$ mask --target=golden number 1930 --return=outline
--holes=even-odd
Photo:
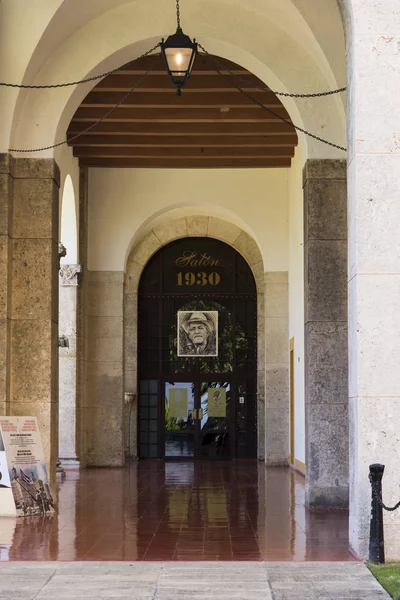
[[[177,285],[180,286],[186,285],[187,286],[194,286],[192,285],[204,286],[208,284],[214,286],[218,285],[221,279],[219,274],[215,272],[209,274],[202,272],[198,273],[190,272],[185,273],[179,272],[177,275]]]

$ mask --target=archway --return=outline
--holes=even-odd
[[[264,68],[264,63],[263,58],[261,52],[253,52],[254,48],[252,48],[250,43],[245,44],[240,40],[237,39],[232,36],[231,40],[230,36],[225,36],[221,34],[220,38],[221,42],[221,46],[226,46],[225,50],[227,54],[230,58],[236,58],[235,53],[236,52],[240,55],[242,48],[246,46],[246,50],[244,52],[248,54],[246,55],[249,62],[245,63],[251,68],[250,64],[253,60],[255,65],[257,62],[257,66],[260,70],[260,74],[263,70],[266,79],[270,82],[274,82],[275,80],[272,73],[268,72],[269,67],[268,66]],[[320,119],[321,115],[315,115],[315,122],[309,115],[307,120],[304,116],[304,121],[308,128],[312,130],[311,124],[316,124],[317,126],[313,129],[317,133],[322,129],[324,124],[321,123],[322,119]],[[44,104],[42,104],[41,99],[39,99],[36,106],[37,112],[35,110],[35,117],[33,118],[34,122],[41,121],[41,119],[36,117],[42,113],[40,112],[47,112],[46,108],[49,108]],[[54,66],[49,63],[45,67],[44,71],[37,76],[41,78],[45,78],[45,75],[49,73],[56,73],[57,77],[60,75],[60,71],[53,69]],[[107,54],[108,50],[105,50],[105,56],[112,57],[112,59],[110,58],[111,63],[114,59],[116,60],[120,58],[119,52],[123,53],[121,48],[114,48],[110,51],[109,55]],[[335,78],[333,77],[328,77],[327,72],[329,71],[329,67],[326,71],[324,69],[324,77],[318,80],[318,85],[325,88],[329,87],[321,84],[325,84],[328,80],[330,84],[331,84]],[[293,50],[293,48],[289,48],[289,46],[283,43],[279,45],[287,50],[287,55],[292,57],[296,55],[299,61],[301,61],[303,57],[302,57],[301,53],[296,54]],[[213,35],[219,36],[219,32],[217,35],[214,30],[213,32],[211,27],[207,29],[207,23],[204,29],[204,34],[205,36],[209,35],[211,40],[214,40]],[[305,156],[322,156],[320,155],[326,156],[322,150],[320,154],[316,149],[314,145],[312,148],[312,152],[304,153]],[[82,68],[82,70],[85,74],[87,71],[87,69],[94,69],[94,64],[100,64],[94,59],[89,66],[85,64]],[[263,33],[261,36],[255,35],[254,37],[263,41],[263,44],[266,37],[270,40],[272,38],[266,34],[267,29],[263,29]],[[300,37],[304,41],[306,38],[306,29],[308,34],[309,32],[308,28],[302,28],[301,35],[299,30],[298,33],[298,38],[300,41]],[[63,132],[65,128],[65,125],[67,117],[64,114],[61,120],[60,125],[59,132]],[[68,53],[65,46],[60,42],[60,54],[58,58],[61,56],[66,56]],[[288,91],[293,91],[295,88],[294,83],[295,83],[293,79],[290,80],[291,85],[289,87],[289,81],[286,81],[285,84],[286,89],[292,88]],[[96,31],[97,28],[101,29],[103,24],[99,22],[105,20],[101,18],[98,23],[92,23],[93,27],[92,31]],[[82,27],[81,33],[82,35],[82,41],[86,37],[87,38],[88,31],[85,31],[86,27]],[[276,17],[276,13],[273,13],[271,17],[271,22],[275,28],[277,21],[274,17]],[[228,25],[231,31],[235,31],[234,23],[231,20]],[[223,54],[223,51],[219,52],[218,48],[211,48],[211,45],[209,49],[214,51],[217,53]],[[286,69],[281,69],[282,65],[279,65],[279,69],[283,72],[291,73],[290,69],[284,70]],[[251,26],[242,28],[248,31],[256,31]],[[73,104],[75,104],[74,109],[76,105],[75,98],[73,103],[68,108],[70,116],[73,109],[69,110]],[[69,97],[65,96],[65,102],[59,104],[66,106],[68,102],[67,101]],[[122,20],[123,14],[122,16],[122,11],[117,15],[113,15]],[[25,125],[21,120],[21,132],[24,132]],[[337,127],[337,131],[341,130],[340,131],[340,138],[343,134],[343,128]],[[276,44],[278,48],[277,37],[273,37],[273,44]],[[76,52],[80,52],[79,44],[75,44]],[[54,120],[57,124],[58,120],[58,116],[62,113],[57,112],[57,115]],[[36,135],[34,132],[32,135],[32,143],[36,139]],[[109,58],[100,57],[98,61],[104,60],[105,62]],[[274,58],[274,52],[265,52]],[[54,131],[56,125],[52,123],[53,128],[52,131],[52,138]],[[68,2],[63,3],[63,8],[66,9]],[[25,112],[26,116],[31,114],[29,110],[26,110]],[[316,56],[311,50],[308,55]],[[143,20],[147,22],[146,19],[147,17],[144,15],[140,15],[143,16]],[[16,113],[16,123],[18,120],[18,110]],[[322,112],[327,113],[330,111],[326,111],[326,106]],[[42,130],[38,135],[38,137],[45,132]],[[77,40],[69,40],[72,44]],[[71,54],[71,62],[75,59]],[[258,14],[254,17],[257,19],[260,18]],[[30,76],[34,77],[33,73],[29,73],[29,77]],[[307,111],[302,111],[303,117]],[[337,105],[335,101],[335,110],[337,109]],[[292,72],[296,70],[292,64],[293,67]],[[160,15],[162,15],[162,11],[160,9]],[[217,46],[220,42],[215,42]],[[237,48],[234,48],[235,44],[237,44]],[[18,138],[22,140],[22,135]],[[245,19],[242,21],[248,23]],[[287,19],[285,25],[287,25],[288,21]],[[140,22],[139,25],[142,26],[142,22]],[[158,33],[158,31],[155,31],[154,34]],[[304,72],[308,72],[306,68]],[[314,48],[314,41],[313,43],[313,50]],[[136,51],[138,47],[135,46]],[[314,79],[313,84],[316,83]],[[334,86],[329,85],[330,88]],[[40,128],[38,126],[38,133]],[[294,21],[291,21],[292,25]],[[260,32],[261,30],[261,24],[260,26]],[[112,54],[113,51],[116,54]],[[338,119],[338,123],[341,121]],[[138,23],[140,20],[138,18]],[[221,23],[223,20],[221,18]],[[159,25],[157,25],[156,30]],[[49,57],[51,54],[49,52]],[[68,68],[66,70],[68,73]],[[13,139],[18,139],[17,137]],[[42,139],[41,142],[44,143]],[[306,20],[306,17],[303,18]],[[128,19],[125,21],[128,22]],[[341,62],[344,64],[344,61]],[[271,5],[275,3],[271,3]],[[263,25],[265,24],[263,21]],[[295,36],[297,40],[297,36]],[[304,48],[306,47],[304,44]],[[335,127],[336,125],[332,126]],[[240,50],[237,49],[240,48]]]
[[[249,266],[236,250],[224,243],[211,238],[189,237],[168,244],[156,253],[147,264],[140,278],[138,302],[138,391],[139,458],[256,458],[257,363],[257,304],[255,280]]]
[[[264,461],[266,454],[266,444],[271,457],[271,463],[286,464],[288,455],[288,423],[282,424],[280,438],[269,438],[265,426],[266,418],[270,423],[277,422],[278,412],[283,417],[281,388],[285,399],[287,382],[283,373],[274,388],[266,387],[266,365],[274,359],[266,356],[266,346],[265,331],[272,321],[265,313],[265,292],[272,291],[277,295],[284,306],[287,301],[287,273],[264,273],[264,262],[258,246],[252,237],[237,225],[219,218],[193,214],[189,216],[169,219],[165,217],[151,228],[144,237],[138,239],[129,254],[126,265],[124,295],[124,364],[125,392],[137,396],[138,362],[136,339],[138,334],[137,325],[138,295],[140,278],[147,261],[167,244],[176,240],[193,236],[216,239],[228,244],[242,256],[250,267],[255,280],[257,299],[257,424],[258,431],[257,442],[257,456]],[[129,422],[129,411],[131,428],[126,430],[126,439],[130,446],[126,448],[128,456],[137,456],[137,402],[126,409],[125,422]],[[288,315],[284,318],[273,321],[279,326],[274,335],[280,337],[286,335]],[[288,370],[286,366],[282,370]]]

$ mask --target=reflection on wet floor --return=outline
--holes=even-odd
[[[304,478],[285,468],[267,468],[257,461],[207,462],[167,462],[150,460],[131,463],[124,469],[106,469],[68,470],[58,485],[59,509],[54,518],[32,517],[17,519],[0,519],[0,560],[127,560],[179,560],[291,560],[302,561],[331,560],[346,561],[355,560],[348,547],[348,515],[346,511],[328,512],[310,512],[305,507]]]

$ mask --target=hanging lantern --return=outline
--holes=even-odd
[[[175,34],[169,36],[166,41],[162,40],[161,45],[161,51],[164,58],[168,74],[172,82],[175,86],[177,90],[177,95],[181,96],[181,91],[190,75],[197,52],[197,43],[188,36],[183,33],[180,23],[179,0],[177,2],[177,29]]]

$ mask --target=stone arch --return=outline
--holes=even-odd
[[[125,285],[128,293],[137,293],[140,277],[144,267],[152,256],[163,246],[177,239],[188,237],[211,237],[227,243],[237,250],[245,259],[251,268],[255,278],[258,293],[264,293],[263,287],[264,283],[264,267],[261,252],[257,244],[251,236],[237,225],[219,218],[202,215],[194,215],[164,221],[164,223],[154,227],[131,249],[127,260]]]
[[[157,251],[170,242],[186,237],[210,237],[226,243],[239,252],[250,266],[256,282],[258,323],[257,363],[258,431],[258,455],[261,460],[265,458],[265,410],[266,344],[265,293],[265,286],[268,279],[264,273],[264,262],[258,245],[250,235],[238,226],[222,219],[203,215],[193,215],[165,221],[153,229],[134,245],[129,254],[126,266],[124,296],[124,358],[125,392],[136,395],[138,370],[137,355],[137,328],[138,288],[141,275],[146,264]],[[137,407],[135,402],[130,417],[130,435],[125,438],[131,440],[130,454],[136,457],[137,435]]]

